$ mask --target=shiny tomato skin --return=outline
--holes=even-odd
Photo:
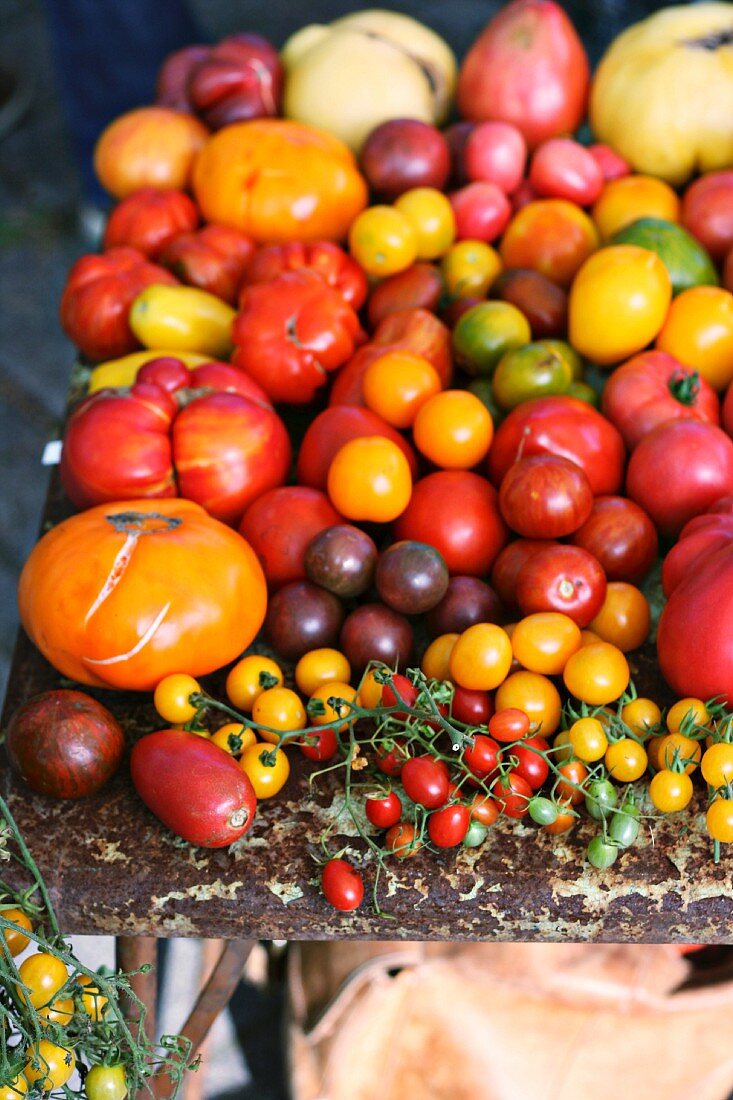
[[[333,759],[338,751],[338,741],[334,730],[329,728],[323,730],[316,734],[308,734],[308,740],[300,744],[302,754],[307,758],[316,762],[321,762]]]
[[[489,572],[495,558],[507,541],[508,533],[498,507],[497,493],[485,479],[469,471],[456,470],[432,473],[415,483],[409,505],[394,524],[395,539],[413,539],[431,544],[441,553],[451,574],[482,576]]]
[[[499,486],[511,465],[520,457],[546,453],[559,455],[574,462],[584,470],[594,495],[617,493],[623,482],[625,451],[623,441],[617,429],[597,411],[581,399],[565,396],[549,396],[530,399],[512,410],[496,431],[489,456],[489,471],[492,482]]]
[[[580,143],[568,138],[552,138],[538,146],[532,158],[528,179],[538,195],[569,200],[580,206],[589,206],[599,197],[604,182],[603,174],[593,155]]]
[[[385,279],[371,291],[367,308],[367,317],[370,328],[376,328],[389,314],[406,309],[422,309],[435,312],[445,291],[443,278],[438,268],[429,263],[420,260],[402,272]]]
[[[166,243],[159,257],[161,263],[176,274],[184,283],[209,292],[233,306],[236,304],[243,277],[256,249],[254,241],[239,230],[221,225],[208,225],[196,232],[181,233]]]
[[[364,884],[360,873],[345,860],[341,859],[331,859],[323,867],[321,880],[324,896],[331,906],[340,911],[346,912],[354,910],[361,904],[364,894]]]
[[[383,706],[390,707],[394,706],[401,701],[407,706],[413,706],[418,696],[418,691],[414,684],[406,677],[400,674],[395,674],[390,684],[384,684],[382,688],[381,701]],[[407,716],[405,711],[398,710],[394,712],[394,717],[404,720]]]
[[[446,773],[435,759],[428,755],[410,758],[403,766],[401,773],[401,782],[408,797],[417,804],[429,809],[435,809],[441,806],[447,801],[449,794],[449,781]]]
[[[384,745],[378,745],[375,755],[376,767],[384,774],[392,778],[399,776],[406,761],[410,758],[410,754],[402,740],[394,739],[392,747],[388,748]]]
[[[539,754],[546,751],[549,747],[548,743],[544,738],[538,737],[526,738],[520,745],[513,746],[509,751],[509,756],[518,758],[513,771],[527,781],[533,790],[538,790],[545,782],[549,773],[549,765],[546,758]]]
[[[439,848],[448,848],[455,847],[461,843],[468,830],[471,820],[469,807],[465,804],[457,803],[445,806],[432,813],[428,820],[428,834],[433,844]]]
[[[509,609],[517,609],[515,592],[518,574],[525,563],[536,553],[543,549],[557,545],[556,541],[543,539],[535,540],[518,538],[512,541],[497,555],[492,568],[491,577],[491,583],[502,602]]]
[[[111,212],[104,231],[103,246],[105,251],[115,247],[126,246],[137,249],[151,259],[157,259],[160,252],[170,240],[179,234],[192,232],[198,225],[199,215],[195,204],[185,192],[174,189],[160,189],[148,187],[139,189],[120,201]]]
[[[662,583],[664,594],[668,598],[680,582],[696,570],[699,565],[712,553],[733,543],[733,513],[715,513],[698,516],[687,523],[680,534],[680,538],[665,557],[662,568]]]
[[[492,785],[490,791],[492,797],[498,804],[505,815],[514,818],[521,818],[528,812],[529,800],[532,796],[533,789],[526,779],[515,771],[510,771],[506,776],[497,778]]]
[[[343,445],[353,439],[368,436],[381,435],[397,444],[407,459],[413,478],[417,473],[417,460],[414,450],[399,432],[371,410],[354,405],[339,405],[324,410],[311,420],[298,452],[296,473],[299,484],[322,490],[326,489],[330,464]]]
[[[630,583],[637,583],[647,574],[657,558],[659,542],[654,524],[641,506],[625,497],[608,495],[595,498],[590,515],[584,524],[570,536],[570,542],[590,552],[599,561],[609,581],[621,580]]]
[[[528,715],[523,711],[515,707],[506,707],[496,711],[489,722],[489,732],[497,741],[506,742],[512,742],[522,739],[529,733],[531,724]]]
[[[460,686],[456,686],[451,706],[451,714],[453,718],[470,726],[486,726],[494,712],[492,696],[486,691],[465,688]]]
[[[188,731],[165,729],[146,735],[137,742],[131,753],[130,764],[133,785],[145,804],[175,834],[197,846],[214,848],[227,846],[246,833],[253,823],[257,802],[251,782],[234,759],[211,742]],[[181,790],[186,791],[186,798],[181,798]]]
[[[543,611],[559,611],[567,615],[581,627],[587,626],[602,607],[606,591],[606,577],[599,563],[590,553],[576,546],[561,545],[541,551],[532,557],[521,569],[517,579],[516,594],[519,607],[525,615]]]
[[[499,745],[492,738],[482,734],[475,734],[472,739],[472,743],[467,744],[463,751],[462,760],[476,778],[482,779],[494,772],[499,760]]]
[[[244,513],[239,528],[240,533],[250,544],[259,558],[269,586],[273,588],[294,581],[306,579],[305,554],[311,539],[325,529],[343,522],[342,518],[333,507],[325,493],[313,488],[301,486],[283,486],[268,491],[257,497]]]
[[[317,241],[309,242],[291,241],[284,244],[266,246],[259,249],[247,267],[244,281],[246,285],[269,283],[287,271],[310,270],[316,273],[326,285],[337,291],[345,301],[357,311],[361,308],[367,297],[367,282],[365,274],[356,262],[338,245],[329,241]]]
[[[556,455],[533,455],[515,462],[508,470],[501,483],[499,498],[501,512],[509,527],[525,539],[556,539],[571,534],[587,520],[593,506],[593,495],[588,479],[581,467],[567,459]]]
[[[380,798],[375,797],[367,798],[365,802],[365,813],[368,820],[375,827],[381,829],[388,829],[399,822],[402,812],[402,803],[396,792],[392,791],[390,793]]]

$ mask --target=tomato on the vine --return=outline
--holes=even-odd
[[[701,761],[702,749],[699,742],[678,732],[668,734],[662,737],[653,739],[649,746],[655,750],[654,755],[650,754],[653,766],[658,769],[665,768],[672,768],[677,759],[685,765],[684,769],[687,774],[692,773]]]
[[[451,707],[451,716],[458,721],[473,727],[486,726],[493,714],[493,700],[488,692],[457,686],[454,691]]]
[[[590,780],[585,789],[585,806],[590,816],[596,820],[600,821],[607,817],[616,806],[618,799],[617,789],[609,779],[599,777]]]
[[[671,706],[666,716],[667,729],[672,733],[678,733],[684,728],[685,733],[689,732],[692,725],[707,726],[710,716],[704,702],[700,699],[689,697],[679,700]]]
[[[488,795],[478,792],[473,797],[470,808],[470,815],[472,819],[487,827],[493,825],[500,815],[500,808],[496,801]]]
[[[428,820],[428,834],[432,842],[436,847],[443,848],[457,847],[463,841],[470,827],[471,817],[469,807],[462,803],[453,803],[436,810],[430,816]]]
[[[99,1064],[91,1067],[85,1078],[84,1085],[87,1100],[125,1100],[128,1091],[124,1065],[120,1064],[106,1065]]]
[[[244,657],[233,666],[227,677],[225,690],[230,702],[241,711],[250,712],[257,697],[266,690],[283,684],[283,674],[279,665],[271,658],[256,653]]]
[[[167,722],[176,724],[190,722],[194,717],[197,710],[196,705],[190,702],[190,696],[201,691],[200,685],[196,679],[186,673],[174,673],[163,678],[157,685],[154,692],[153,700],[156,711]]]
[[[709,806],[706,817],[706,824],[709,835],[715,840],[728,843],[733,842],[733,798],[716,798]]]
[[[637,697],[622,707],[621,714],[622,721],[627,725],[636,736],[644,738],[648,737],[652,731],[658,728],[662,718],[661,710],[653,700],[643,697]]]
[[[318,726],[330,724],[340,718],[344,718],[342,724],[337,728],[337,732],[345,732],[354,721],[350,716],[352,703],[354,703],[356,696],[356,689],[347,683],[338,682],[319,685],[311,696],[311,700],[319,700],[324,708],[324,714],[312,715],[311,720],[314,725]],[[334,705],[328,700],[334,699]],[[335,702],[339,699],[343,702]]]
[[[528,781],[515,771],[510,771],[506,775],[498,777],[493,783],[490,789],[491,796],[495,799],[504,815],[514,818],[523,817],[528,811],[529,804],[533,791]]]
[[[399,822],[402,811],[402,802],[395,791],[391,791],[382,797],[370,797],[365,800],[365,813],[369,822],[377,828],[388,829]]]
[[[383,706],[388,707],[396,706],[400,702],[409,707],[414,706],[418,695],[418,689],[407,677],[401,674],[394,674],[389,683],[384,684],[381,691],[381,702]],[[407,713],[401,709],[393,712],[395,718],[403,720],[407,718]]]
[[[32,931],[32,921],[22,909],[16,907],[7,909],[0,909],[0,916],[18,926],[17,929],[3,929],[3,934],[6,944],[12,956],[17,956],[24,951],[30,941],[28,937],[23,930]]]
[[[29,1085],[35,1085],[42,1093],[63,1086],[72,1075],[76,1066],[76,1058],[73,1051],[59,1046],[44,1039],[37,1043],[30,1044],[27,1050],[27,1060],[23,1071]]]
[[[558,768],[560,778],[557,784],[556,793],[559,800],[565,801],[574,806],[583,801],[586,793],[584,785],[588,775],[588,770],[583,762],[571,759],[562,764]]]
[[[307,715],[300,697],[291,689],[280,686],[267,689],[257,696],[252,707],[252,720],[259,726],[259,733],[263,740],[275,744],[278,740],[278,732],[288,732],[304,728],[307,724]]]
[[[351,668],[345,655],[338,650],[326,646],[306,652],[298,661],[294,671],[295,682],[298,688],[304,695],[311,696],[320,685],[335,682],[349,683],[351,676]]]
[[[517,762],[513,768],[513,772],[526,780],[534,790],[538,790],[545,782],[549,773],[549,765],[545,754],[549,747],[547,742],[544,738],[535,736],[524,740],[521,744],[514,746],[509,750],[511,757],[516,758]]]
[[[633,782],[641,778],[646,770],[648,763],[647,753],[642,745],[632,738],[622,738],[608,745],[605,755],[605,765],[612,778],[619,782]]]
[[[18,995],[24,1003],[26,999],[30,1005],[37,1008],[49,1003],[68,980],[68,974],[65,964],[57,957],[41,950],[24,960],[18,971],[21,980],[28,992],[17,986]]]
[[[654,775],[649,785],[649,796],[656,809],[663,813],[669,813],[676,812],[685,808],[691,800],[693,789],[692,781],[686,772],[678,772],[665,768]]]
[[[238,757],[249,747],[256,742],[256,735],[252,729],[246,727],[238,722],[230,722],[223,725],[212,734],[211,741],[231,755]]]
[[[388,742],[379,744],[376,749],[376,765],[381,772],[391,777],[399,776],[406,761],[411,758],[403,739],[393,739]]]
[[[82,988],[82,1004],[85,1012],[96,1022],[101,1021],[104,1017],[108,1004],[108,998],[101,991],[89,975],[78,975],[76,981]]]
[[[529,733],[531,724],[528,715],[522,710],[515,707],[507,706],[496,710],[489,721],[489,731],[492,737],[501,742],[512,742],[521,739]]]
[[[16,1100],[27,1093],[28,1086],[24,1075],[19,1075],[5,1085],[0,1085],[0,1100]]]
[[[60,1000],[54,1000],[49,1004],[37,1010],[42,1022],[56,1023],[61,1026],[67,1026],[73,1018],[75,1009],[74,1002],[71,997],[67,997]]]
[[[569,731],[569,743],[572,747],[576,757],[585,762],[595,762],[604,756],[608,747],[608,741],[603,725],[596,717],[582,717],[574,722]]]
[[[709,746],[703,754],[701,762],[701,772],[706,783],[715,788],[719,788],[733,783],[733,745],[729,742],[718,742]]]
[[[449,793],[449,781],[445,769],[440,766],[440,762],[428,755],[422,755],[408,760],[401,769],[401,781],[407,796],[415,803],[429,809],[435,809],[446,803]]]
[[[361,904],[364,894],[364,883],[361,875],[347,860],[335,858],[328,861],[323,867],[321,880],[324,896],[331,906],[340,911],[346,912],[354,910]]]
[[[560,722],[562,706],[558,690],[549,678],[541,674],[523,670],[519,670],[508,676],[496,691],[495,702],[497,712],[506,708],[517,709],[524,712],[532,725],[544,736],[554,733]]]
[[[423,844],[417,836],[415,828],[410,822],[400,822],[389,829],[385,837],[385,848],[401,859],[410,858],[415,855]]]
[[[496,769],[499,757],[499,746],[492,738],[482,734],[475,734],[470,742],[465,745],[462,756],[463,762],[475,778],[483,779]]]
[[[613,701],[621,696],[628,686],[630,677],[629,666],[623,653],[616,647],[606,642],[600,642],[583,647],[570,657],[563,672],[563,678],[568,691],[578,699],[593,706],[601,706]]]
[[[279,792],[287,780],[290,772],[290,765],[286,753],[269,742],[257,742],[244,751],[240,760],[240,765],[252,784],[257,799],[265,799],[273,796]]]
[[[553,822],[542,825],[544,831],[552,835],[560,835],[570,830],[578,819],[576,814],[570,809],[571,804],[566,800],[563,800],[558,803],[559,808],[557,816]]]

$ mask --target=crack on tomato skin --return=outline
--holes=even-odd
[[[81,658],[85,664],[96,666],[105,666],[120,663],[128,660],[137,655],[152,639],[163,621],[171,606],[172,602],[168,601],[136,644],[127,652],[106,658],[93,658],[84,656]]]
[[[109,573],[103,585],[94,601],[86,613],[83,625],[87,626],[89,621],[99,608],[113,592],[122,579],[131,561],[138,539],[138,532],[130,532],[127,536],[123,545],[116,555]]]
[[[293,314],[286,320],[286,337],[298,348],[304,348],[305,346],[299,339],[297,333],[297,324],[298,318],[297,314]]]

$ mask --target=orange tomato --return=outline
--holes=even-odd
[[[710,720],[710,715],[703,700],[693,697],[684,697],[671,706],[666,716],[666,724],[670,733],[679,733],[684,724],[685,732],[689,733],[691,724],[706,727]]]
[[[680,202],[676,193],[666,182],[651,176],[641,175],[629,175],[607,182],[591,210],[591,215],[603,240],[607,240],[614,234],[640,218],[651,217],[673,222],[679,221]]]
[[[280,666],[271,658],[256,653],[244,657],[235,664],[227,675],[226,686],[226,694],[231,703],[240,710],[250,712],[257,697],[267,688],[282,685],[284,677]]]
[[[651,730],[656,728],[661,721],[661,711],[658,705],[652,700],[645,697],[639,697],[627,703],[622,709],[621,714],[622,721],[638,736],[644,738],[648,737]]]
[[[228,722],[215,731],[210,738],[213,743],[234,757],[238,757],[249,747],[256,742],[257,738],[254,731],[238,722]]]
[[[210,132],[195,115],[160,106],[147,106],[132,110],[116,118],[105,128],[97,141],[93,155],[95,172],[103,187],[117,199],[122,199],[144,187],[187,190],[196,157],[206,144]]]
[[[542,826],[543,830],[552,835],[559,835],[570,830],[578,819],[576,815],[571,810],[572,804],[567,800],[563,800],[560,805],[569,807],[566,811],[559,810],[558,815],[554,822]]]
[[[341,447],[330,464],[327,480],[328,495],[337,511],[349,519],[385,523],[390,522],[403,512],[409,502],[412,490],[412,480],[408,462],[398,445],[382,436],[366,436],[351,440]]]
[[[511,643],[505,631],[495,624],[479,623],[470,627],[461,634],[454,644],[449,661],[451,679],[457,684],[465,688],[481,690],[492,690],[502,683],[510,669],[512,658],[512,650]]]
[[[418,236],[409,219],[392,206],[376,205],[365,210],[356,217],[349,230],[349,248],[352,256],[369,275],[384,277],[403,271],[414,263],[418,254]]]
[[[547,675],[556,675],[561,673],[570,656],[579,649],[582,643],[580,629],[574,621],[564,614],[556,612],[542,612],[527,616],[516,624],[511,640],[514,656],[525,669]]]
[[[288,241],[344,240],[353,220],[367,204],[368,188],[348,147],[336,137],[319,129],[284,119],[259,119],[227,125],[212,136],[197,158],[193,173],[193,190],[205,221],[240,229],[258,242],[281,243]]]
[[[408,219],[417,237],[417,260],[432,260],[440,257],[452,246],[455,236],[455,218],[450,201],[440,190],[428,187],[421,187],[408,190],[398,197],[393,207]]]
[[[421,407],[441,390],[441,379],[433,365],[424,357],[408,351],[388,351],[368,365],[364,373],[362,383],[364,399],[367,406],[393,426],[402,429],[411,427]]]
[[[502,270],[502,261],[497,251],[489,245],[482,241],[466,239],[456,243],[450,247],[441,260],[441,273],[443,277],[447,294],[452,298],[473,297],[480,298],[485,297],[494,281]]]
[[[429,644],[423,655],[421,662],[421,669],[427,678],[442,681],[450,679],[450,656],[455,644],[459,637],[459,633],[447,633],[438,636]]]
[[[482,460],[488,452],[493,436],[493,422],[490,412],[477,396],[465,390],[447,390],[432,397],[421,406],[417,413],[413,426],[413,439],[418,450],[441,469],[470,469]]]
[[[383,685],[375,679],[375,669],[370,669],[363,677],[359,685],[357,697],[361,706],[368,709],[372,709],[380,706],[382,695]]]
[[[687,366],[697,371],[717,391],[723,391],[733,380],[733,293],[720,287],[702,286],[685,290],[674,299],[655,343],[657,348],[670,354]]]
[[[512,707],[522,710],[529,717],[531,724],[537,728],[536,732],[546,737],[555,732],[560,724],[562,706],[561,699],[556,687],[549,678],[542,674],[524,670],[519,670],[508,676],[498,688],[495,697],[495,706],[497,711]]]
[[[580,760],[569,760],[559,766],[558,771],[562,777],[559,781],[556,790],[558,800],[564,801],[574,806],[582,802],[586,796],[582,786],[588,775],[588,768]]]
[[[307,652],[297,662],[294,674],[297,687],[304,695],[311,696],[319,686],[337,681],[349,683],[351,675],[351,668],[345,655],[338,650],[327,647],[321,647]]]
[[[650,608],[645,596],[637,587],[625,582],[609,582],[602,607],[590,624],[590,628],[604,641],[613,644],[624,653],[639,648],[647,639],[650,627]]]
[[[278,686],[264,691],[256,698],[252,710],[252,720],[261,727],[258,732],[263,740],[276,745],[279,733],[270,731],[287,732],[304,728],[308,723],[305,709],[300,697],[290,688]]]
[[[613,701],[621,696],[628,686],[630,676],[629,667],[625,657],[621,650],[606,641],[583,647],[570,657],[563,672],[563,678],[568,691],[576,698],[593,706],[602,706]]]
[[[649,759],[656,769],[672,768],[677,755],[680,761],[686,762],[684,769],[688,775],[696,769],[700,762],[702,754],[702,748],[700,743],[680,733],[671,733],[661,737],[654,737],[648,744]]]
[[[344,700],[346,705],[356,699],[357,690],[347,683],[335,681],[327,684],[321,684],[312,692],[311,699],[319,699],[324,705],[324,714],[310,717],[311,724],[317,726],[325,725],[342,717],[346,719],[336,730],[342,732],[349,728],[349,706],[341,704],[337,708],[328,703],[328,699],[333,697]]]
[[[503,236],[499,251],[504,268],[531,268],[563,286],[569,286],[579,268],[598,247],[599,239],[595,225],[584,211],[573,203],[559,199],[543,199],[528,203],[511,220]]]
[[[601,249],[587,260],[579,270],[571,288],[569,298],[569,339],[572,346],[581,354],[603,365],[613,364],[638,352],[656,337],[663,325],[672,296],[671,280],[665,264],[654,252],[632,245],[616,245]]]

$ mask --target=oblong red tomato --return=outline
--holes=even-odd
[[[272,588],[294,581],[306,579],[305,554],[311,540],[324,529],[343,522],[343,518],[334,508],[326,494],[320,490],[304,486],[281,486],[264,493],[252,502],[244,513],[239,529],[260,559],[268,584]]]
[[[497,429],[489,455],[489,472],[494,485],[499,486],[510,466],[520,457],[546,453],[559,455],[574,462],[584,470],[594,495],[618,493],[624,480],[625,448],[619,431],[596,410],[580,399],[566,396],[548,396],[530,399],[513,409]]]
[[[257,802],[251,782],[233,757],[209,741],[188,731],[165,729],[143,736],[133,748],[130,761],[132,781],[138,794],[149,809],[176,835],[196,846],[211,848],[225,847],[244,835],[252,827]]]
[[[311,421],[304,436],[298,453],[296,475],[301,484],[320,489],[326,489],[329,466],[336,454],[344,444],[353,439],[368,436],[383,436],[398,445],[409,463],[412,477],[416,478],[418,467],[415,452],[399,431],[375,413],[365,407],[353,405],[338,405],[324,410]]]

